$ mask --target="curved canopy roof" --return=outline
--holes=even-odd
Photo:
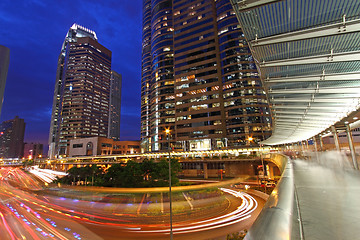
[[[273,135],[261,143],[271,145],[295,142],[308,139],[318,134],[358,109],[360,105],[360,3],[356,0],[231,0],[241,26],[254,58],[266,91],[272,111],[273,123]]]

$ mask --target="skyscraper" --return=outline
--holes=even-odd
[[[111,51],[98,43],[96,33],[75,23],[68,32],[65,39],[59,56],[53,103],[52,115],[49,138],[49,155],[51,158],[57,155],[67,155],[69,139],[96,136],[101,136],[106,137],[108,133],[108,122],[110,91],[111,59]]]
[[[108,138],[110,138],[116,140],[120,140],[120,128],[121,106],[121,96],[122,76],[115,71],[111,71],[110,88],[110,96],[109,115],[109,119]]]
[[[7,47],[0,45],[0,115],[1,113],[4,95],[4,93],[6,82],[7,75],[8,71],[10,56],[10,51]]]
[[[241,147],[251,145],[270,136],[270,112],[265,94],[252,57],[231,5],[227,0],[212,1],[188,0],[163,0],[155,1],[145,0],[143,10],[142,76],[141,95],[141,129],[142,147],[147,151],[162,151],[168,148],[164,129],[171,128],[171,149],[202,150],[217,149],[227,147]]]
[[[24,142],[25,124],[24,119],[20,119],[17,115],[14,119],[5,121],[1,123],[0,128],[0,157],[5,158],[20,158],[23,156],[24,146]]]

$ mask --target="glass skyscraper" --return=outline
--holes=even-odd
[[[67,155],[69,140],[75,138],[81,138],[95,136],[107,137],[108,133],[110,90],[111,62],[111,51],[98,43],[96,33],[79,25],[74,24],[68,32],[65,39],[59,56],[53,103],[49,140],[49,158],[59,155]]]
[[[108,138],[110,138],[116,140],[120,140],[120,130],[121,108],[121,97],[122,79],[122,75],[114,71],[111,71],[110,88],[110,96],[109,115],[108,134]]]
[[[255,144],[271,135],[271,119],[267,101],[255,64],[229,0],[212,1],[208,0],[144,0],[143,11],[142,68],[141,103],[141,128],[142,148],[146,151],[162,151],[168,149],[168,141],[164,129],[170,129],[170,148],[176,150],[203,150],[244,147]]]
[[[5,121],[0,124],[0,158],[22,158],[24,151],[24,142],[25,124],[24,120],[16,116],[14,119]]]
[[[7,47],[0,45],[0,115],[1,113],[4,96],[4,93],[6,82],[9,65],[10,59],[10,51]]]

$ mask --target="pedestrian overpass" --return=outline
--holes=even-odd
[[[318,154],[314,155],[312,160],[289,159],[283,156],[273,158],[284,171],[282,179],[272,194],[267,205],[248,233],[245,239],[357,239],[360,234],[359,223],[360,208],[358,207],[360,176],[350,129],[359,128],[360,84],[360,3],[355,0],[231,0],[234,9],[258,70],[269,101],[273,120],[273,133],[271,137],[260,144],[267,145],[291,144],[312,139],[315,144],[321,143],[321,138],[326,135],[333,134],[336,146],[339,151],[338,131],[346,131],[352,158],[351,167],[344,169],[341,157],[337,158],[336,164],[330,164],[331,154],[320,162]]]

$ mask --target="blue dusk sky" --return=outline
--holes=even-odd
[[[140,140],[140,92],[141,70],[141,52],[142,0],[127,1],[123,0],[61,0],[57,1],[51,0],[0,0],[0,44],[10,48],[10,63],[5,91],[3,106],[0,121],[12,119],[16,116],[24,119],[26,124],[25,142],[40,142],[47,146],[50,123],[57,62],[61,47],[68,30],[74,22],[96,32],[99,43],[112,51],[112,69],[122,75],[121,140]]]

